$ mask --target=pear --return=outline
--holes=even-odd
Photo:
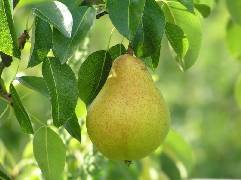
[[[137,58],[127,54],[126,54],[119,57],[114,61],[109,75],[103,87],[88,109],[87,120],[87,131],[92,142],[103,155],[112,160],[124,160],[128,161],[140,159],[146,156],[155,150],[164,141],[169,129],[169,111],[160,92],[156,87],[147,69],[142,61]]]

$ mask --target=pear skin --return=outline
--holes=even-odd
[[[92,142],[103,155],[112,160],[135,160],[143,158],[155,150],[164,140],[169,130],[170,118],[168,109],[164,100],[160,92],[156,87],[147,69],[142,61],[137,58],[127,54],[119,57],[113,62],[113,65],[107,80],[99,93],[88,109],[87,120],[87,131]]]

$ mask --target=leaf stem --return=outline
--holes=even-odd
[[[115,28],[112,28],[108,42],[107,48],[107,52],[109,50],[112,37],[115,30]]]

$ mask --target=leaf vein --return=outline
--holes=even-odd
[[[52,76],[50,76],[54,78],[51,79],[53,79],[54,85],[54,92],[56,96],[57,106],[57,115],[58,123],[60,123],[60,114],[59,110],[60,106],[59,103],[59,99],[57,85],[55,78],[53,77],[55,77],[54,74],[52,64],[51,65],[50,60],[47,60],[47,61],[49,65],[49,68],[51,69],[49,69]]]

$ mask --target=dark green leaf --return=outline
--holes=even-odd
[[[142,22],[139,27],[138,31],[134,40],[133,45],[135,52],[138,57],[143,57],[143,58],[151,56],[152,60],[153,67],[156,68],[158,64],[159,60],[160,51],[162,38],[164,33],[165,27],[165,17],[161,9],[157,3],[153,0],[147,0],[145,6],[143,18],[142,17]]]
[[[194,5],[193,0],[177,0],[184,5],[190,12],[194,12]]]
[[[30,119],[17,93],[13,85],[11,83],[10,87],[10,91],[12,98],[13,108],[17,119],[21,127],[23,132],[25,133],[32,134],[33,132],[33,130]]]
[[[166,29],[165,32],[168,39],[168,40],[176,53],[179,59],[183,58],[184,51],[185,37],[184,33],[180,27],[176,25],[171,23],[167,23],[166,25]]]
[[[85,6],[80,2],[85,1],[87,0],[57,0],[59,1],[66,5],[69,9],[73,17],[73,21],[74,21],[74,17],[73,14],[77,12],[73,12],[78,9],[79,9],[79,6]],[[93,0],[95,1],[97,0]]]
[[[185,37],[183,43],[183,51],[182,49],[183,56],[181,59],[179,54],[177,57],[177,60],[182,69],[185,70],[189,68],[194,64],[198,57],[201,44],[202,35],[201,30],[201,26],[199,17],[192,13],[188,11],[187,11],[186,7],[181,4],[181,3],[173,1],[167,1],[162,7],[168,22],[172,24],[176,25],[181,28],[184,33]],[[172,40],[178,40],[178,41],[174,43],[170,43],[171,45],[176,44],[180,44],[180,40],[184,37],[182,36],[178,38],[172,38]],[[178,49],[175,46],[174,49]]]
[[[10,176],[8,175],[1,164],[0,165],[0,180],[11,180]]]
[[[118,44],[114,46],[109,49],[109,53],[111,56],[112,60],[114,60],[121,55],[126,53],[126,49],[124,45],[122,44]]]
[[[59,136],[59,135],[54,132],[51,128],[47,127],[42,127],[35,133],[33,141],[33,150],[35,158],[44,176],[47,180],[60,180],[62,176],[62,174],[64,170],[66,153],[65,146],[62,140]]]
[[[74,112],[78,97],[78,91],[76,78],[74,73],[70,67],[66,64],[61,64],[59,60],[56,58],[47,58],[43,63],[42,70],[43,76],[47,86],[51,98],[52,112],[53,119],[54,125],[58,127],[64,124],[67,120],[71,118]]]
[[[34,90],[47,97],[49,97],[49,95],[47,87],[43,78],[42,77],[28,76],[21,76],[23,77],[18,77],[17,80],[23,85],[33,90]]]
[[[105,0],[82,0],[81,6],[82,4],[84,6],[85,5],[89,6],[94,5],[103,4],[107,1]]]
[[[208,17],[210,14],[214,4],[214,0],[194,0],[194,5],[197,10],[201,13],[204,18]]]
[[[231,55],[235,58],[241,60],[241,45],[240,41],[241,37],[241,26],[237,24],[236,25],[233,21],[229,21],[228,26],[227,24],[226,41],[228,48],[228,49]]]
[[[209,16],[211,12],[211,8],[208,6],[204,4],[195,4],[195,8],[201,13],[204,18],[208,17]]]
[[[10,56],[14,56],[18,58],[20,57],[20,52],[18,48],[17,39],[17,38],[14,27],[13,22],[10,5],[8,0],[0,0],[0,51]]]
[[[46,58],[48,53],[52,46],[52,32],[51,28],[49,24],[38,17],[36,15],[32,31],[31,44],[31,53],[30,60],[28,66],[28,67],[32,67],[39,64],[40,63]]]
[[[145,4],[145,0],[107,0],[107,7],[110,18],[113,24],[120,33],[124,36],[130,40],[134,40],[133,39],[136,33],[138,26],[140,23],[144,8]]]
[[[84,101],[86,105],[89,105],[99,92],[104,84],[107,78],[112,65],[112,60],[110,55],[107,51],[101,50],[103,51],[99,51],[95,52],[88,56],[88,57],[81,66],[79,72],[79,79],[78,83],[79,93],[80,98]]]
[[[71,37],[72,28],[73,24],[73,19],[71,14],[68,8],[62,3],[58,1],[54,1],[50,2],[47,2],[39,4],[35,4],[33,9],[35,14],[37,15],[44,20],[51,24],[56,28],[63,34],[67,37]]]
[[[80,143],[81,141],[81,128],[78,122],[78,119],[75,113],[72,117],[73,118],[68,119],[64,126],[65,128],[73,138],[77,139]]]
[[[162,170],[165,174],[166,175],[167,175],[169,179],[178,179],[176,180],[186,179],[186,177],[181,177],[181,175],[180,170],[179,170],[176,162],[168,155],[164,153],[162,153],[160,157],[161,162],[161,166]]]
[[[82,6],[73,10],[72,9],[72,13],[74,21],[73,27],[72,34],[71,38],[67,38],[65,37],[55,29],[54,28],[53,37],[53,51],[55,55],[59,58],[62,63],[64,63],[73,56],[73,54],[78,48],[81,42],[85,37],[89,31],[95,19],[95,9],[92,7],[82,7]]]

